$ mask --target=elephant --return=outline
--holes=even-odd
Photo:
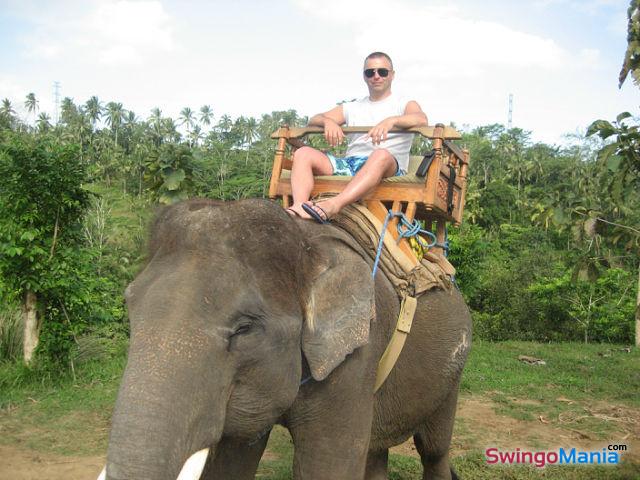
[[[108,480],[253,479],[273,425],[280,424],[289,430],[294,445],[293,478],[309,480],[387,479],[388,449],[413,437],[427,479],[456,479],[448,458],[461,375],[471,343],[471,318],[461,294],[455,289],[432,289],[419,298],[413,326],[398,361],[383,386],[374,393],[377,364],[395,328],[399,310],[398,295],[382,272],[372,278],[372,261],[343,229],[291,217],[274,200],[250,199],[231,202],[194,198],[161,211],[151,225],[147,263],[125,291],[130,327],[128,358],[112,418],[106,465],[100,477]],[[185,473],[196,461],[195,473]]]

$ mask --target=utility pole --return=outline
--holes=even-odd
[[[509,131],[513,127],[512,123],[513,103],[513,94],[509,93],[509,101],[508,120],[508,127]]]
[[[57,125],[59,121],[59,114],[60,92],[60,82],[58,81],[54,81],[54,115],[55,125]]]

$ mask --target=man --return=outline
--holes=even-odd
[[[306,146],[295,151],[291,177],[293,204],[287,211],[292,215],[314,219],[320,223],[325,223],[347,205],[361,198],[385,178],[406,173],[413,134],[387,133],[394,128],[408,128],[427,125],[427,118],[416,101],[403,101],[392,95],[391,86],[395,74],[390,56],[381,52],[374,52],[367,56],[364,63],[363,77],[370,95],[360,100],[339,105],[327,112],[313,116],[308,125],[323,127],[326,140],[333,147],[345,141],[341,125],[354,126],[376,125],[365,134],[349,134],[346,158],[339,158]],[[310,203],[309,198],[314,185],[314,175],[352,175],[352,179],[339,195],[316,203]]]

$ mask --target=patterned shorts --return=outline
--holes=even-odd
[[[330,153],[326,153],[333,167],[333,176],[354,176],[360,170],[367,160],[368,156],[359,156],[337,157]],[[395,176],[399,176],[406,175],[406,173],[398,167]],[[397,166],[397,159],[396,164]]]

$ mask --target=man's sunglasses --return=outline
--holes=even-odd
[[[375,75],[376,71],[380,77],[385,78],[389,75],[389,69],[385,68],[380,68],[376,69],[370,68],[371,69],[366,69],[364,70],[364,74],[367,78],[371,78]]]

